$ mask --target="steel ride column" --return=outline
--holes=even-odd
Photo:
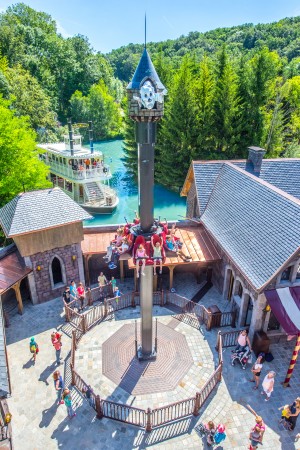
[[[139,212],[141,228],[144,233],[149,233],[153,224],[154,218],[153,214],[154,208],[154,195],[153,191],[154,187],[154,150],[156,131],[156,123],[150,122],[141,122],[136,124],[136,135],[138,146],[138,186],[139,208]]]
[[[156,122],[162,118],[163,114],[163,99],[166,91],[158,76],[145,46],[142,56],[134,74],[132,81],[127,86],[129,109],[129,115],[132,120],[136,122],[136,139],[138,146],[138,190],[140,225],[139,234],[144,236],[146,240],[150,241],[154,219],[153,215],[154,207],[154,148],[156,137]],[[145,275],[140,274],[140,293],[141,315],[141,347],[138,353],[139,359],[150,359],[156,356],[153,343],[153,315],[152,311],[153,301],[153,265],[145,266]]]

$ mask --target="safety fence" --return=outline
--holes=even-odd
[[[225,348],[235,346],[237,345],[237,339],[241,331],[243,331],[245,328],[242,330],[237,330],[225,332],[219,332],[218,335],[216,346],[216,350],[219,351],[219,345],[220,347],[219,341],[221,338],[222,342],[222,348]]]
[[[139,299],[136,293],[123,295],[118,299],[106,299],[103,305],[98,305],[96,314],[90,310],[83,314],[82,321],[85,321],[85,325],[72,331],[71,359],[70,363],[72,384],[86,396],[87,389],[91,393],[88,399],[89,403],[95,410],[99,419],[103,417],[109,418],[143,428],[148,432],[155,428],[163,425],[192,415],[197,416],[200,409],[221,380],[223,363],[222,356],[222,336],[220,331],[218,335],[218,360],[215,370],[200,391],[193,397],[163,406],[152,410],[151,408],[144,409],[136,408],[130,405],[114,402],[110,400],[100,398],[100,396],[95,394],[86,381],[84,381],[75,369],[75,353],[81,336],[89,330],[93,324],[102,320],[109,315],[119,310],[139,304]],[[154,293],[153,301],[160,305],[166,302],[183,309],[190,303],[194,303],[178,295],[168,296],[168,301],[163,293]],[[196,314],[199,305],[194,304],[192,312]],[[92,319],[88,318],[89,314],[93,314]],[[189,311],[193,305],[188,305]]]

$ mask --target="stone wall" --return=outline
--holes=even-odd
[[[82,259],[80,254],[78,254],[78,244],[73,244],[67,246],[46,251],[42,253],[37,253],[29,257],[32,265],[37,298],[37,302],[41,303],[61,296],[65,286],[69,284],[72,279],[76,280],[76,284],[80,281],[85,281],[79,279],[79,268],[78,264],[82,263]],[[51,262],[55,256],[62,261],[61,267],[62,269],[63,279],[65,279],[65,283],[60,283],[59,285],[52,287],[50,269],[51,271]],[[76,260],[72,261],[72,256],[76,255]],[[42,270],[36,270],[39,265]],[[81,273],[84,272],[82,268]]]

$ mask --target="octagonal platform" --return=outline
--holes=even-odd
[[[172,311],[164,307],[153,306],[153,316],[158,318],[158,356],[156,361],[148,361],[138,362],[135,358],[135,319],[138,324],[138,332],[140,327],[140,307],[130,308],[116,312],[114,316],[96,326],[82,337],[75,355],[75,368],[82,378],[91,385],[94,390],[101,398],[124,403],[140,408],[154,408],[195,396],[211,375],[215,367],[217,353],[212,351],[200,330],[192,327],[178,320]]]
[[[130,394],[136,395],[147,394],[169,391],[174,389],[193,365],[193,359],[188,344],[184,335],[168,326],[158,322],[158,351],[156,360],[152,361],[138,361],[135,355],[135,324],[125,324],[108,339],[102,344],[102,373],[121,388]],[[140,342],[140,337],[138,334],[138,342]]]

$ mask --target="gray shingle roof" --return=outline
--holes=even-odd
[[[149,55],[145,47],[138,65],[131,81],[128,85],[126,89],[140,89],[140,84],[142,80],[146,77],[148,77],[155,81],[157,88],[162,90],[166,88],[164,86],[161,82],[153,64]]]
[[[213,190],[201,219],[204,224],[256,289],[261,288],[300,246],[300,202],[273,188],[264,182],[228,163],[224,163],[221,168]]]
[[[0,210],[0,223],[5,233],[8,237],[49,228],[66,224],[80,221],[91,218],[90,215],[59,188],[53,188],[22,193],[17,196],[2,208]]]
[[[300,159],[285,159],[266,159],[262,161],[261,171],[259,177],[291,195],[295,196],[296,198],[300,199]],[[195,161],[193,164],[197,192],[200,211],[200,216],[204,212],[210,195],[212,191],[218,175],[225,161],[212,161],[214,162]],[[245,160],[243,161],[233,161],[230,162],[238,167],[243,169],[254,175],[252,163]]]

